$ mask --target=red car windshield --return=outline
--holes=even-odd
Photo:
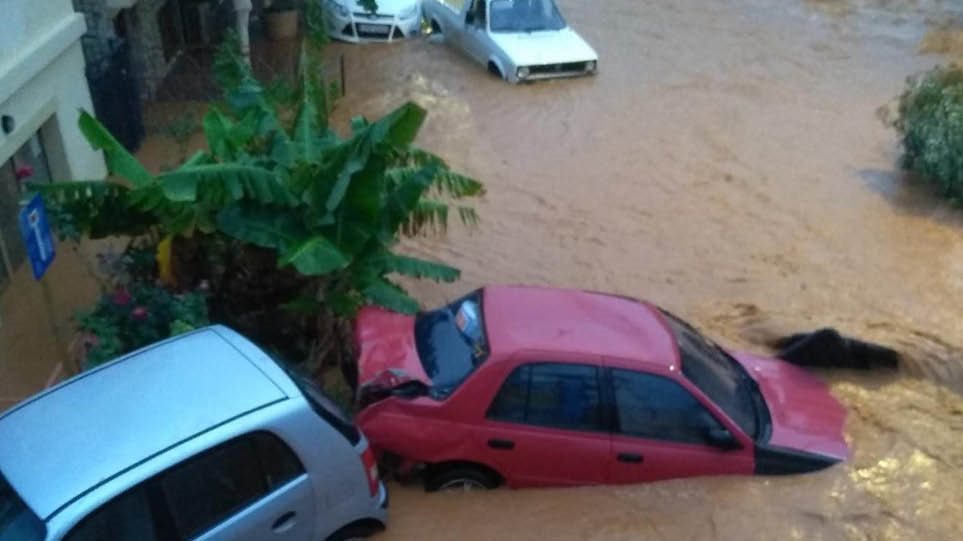
[[[415,338],[418,354],[426,374],[432,381],[432,394],[441,397],[447,396],[459,386],[489,355],[482,314],[482,297],[479,290],[457,301],[437,310],[420,314],[415,320]]]
[[[680,353],[681,368],[683,375],[699,388],[702,392],[725,412],[749,437],[756,439],[760,432],[759,428],[761,415],[758,409],[764,407],[757,398],[758,393],[755,382],[740,364],[721,348],[686,323],[667,312],[663,311],[676,338]]]
[[[44,523],[28,508],[0,473],[0,541],[41,541],[45,538],[46,532]]]

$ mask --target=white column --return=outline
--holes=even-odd
[[[250,14],[252,10],[252,4],[251,0],[233,0],[234,7],[236,12],[236,20],[237,30],[240,40],[242,53],[250,60],[250,43],[249,28]]]

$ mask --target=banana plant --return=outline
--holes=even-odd
[[[234,241],[273,251],[279,269],[291,268],[306,278],[323,278],[313,299],[339,315],[349,315],[366,302],[403,312],[415,312],[419,305],[391,279],[394,274],[443,281],[457,280],[460,271],[448,265],[396,253],[400,237],[445,231],[452,209],[465,224],[476,225],[476,212],[464,200],[481,196],[484,190],[480,182],[451,170],[441,158],[413,145],[427,112],[414,103],[405,103],[379,120],[352,119],[350,135],[341,137],[330,128],[331,97],[322,75],[319,45],[308,40],[302,45],[296,91],[292,103],[281,103],[268,93],[241,56],[236,40],[228,39],[218,54],[214,70],[225,91],[222,103],[209,109],[202,122],[207,146],[171,171],[153,175],[90,114],[82,111],[78,124],[92,146],[103,151],[112,178],[104,181],[64,182],[35,186],[45,199],[62,235],[97,238],[113,235],[139,235],[149,232],[165,237],[224,236]]]

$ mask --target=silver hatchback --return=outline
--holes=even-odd
[[[165,341],[78,376],[24,402],[0,416],[0,541],[187,540],[336,540],[363,536],[384,527],[387,516],[387,493],[377,474],[377,464],[364,436],[316,386],[281,367],[249,341],[225,327],[211,327]]]

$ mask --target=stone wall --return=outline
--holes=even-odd
[[[84,15],[87,21],[88,31],[83,40],[84,48],[90,69],[95,70],[111,55],[116,37],[114,27],[116,18],[118,26],[124,28],[131,50],[131,69],[139,83],[142,99],[152,100],[158,86],[171,69],[178,56],[170,51],[180,51],[183,47],[183,30],[181,26],[181,5],[184,0],[139,0],[129,8],[118,11],[108,9],[106,0],[73,0],[75,9]],[[169,49],[165,58],[164,37],[158,15],[165,6],[170,10],[168,19],[171,23]]]
[[[126,12],[128,16],[128,32],[131,45],[133,69],[141,81],[141,89],[144,99],[153,99],[155,90],[172,67],[177,55],[165,60],[162,30],[158,20],[159,11],[169,1],[176,5],[178,0],[140,0],[132,9]],[[182,47],[179,36],[178,50]],[[179,22],[176,31],[180,32]]]
[[[109,18],[105,0],[72,0],[75,11],[84,15],[87,30],[82,39],[84,53],[88,67],[96,72],[110,57],[112,50],[112,43],[116,38],[114,32],[112,20]]]

